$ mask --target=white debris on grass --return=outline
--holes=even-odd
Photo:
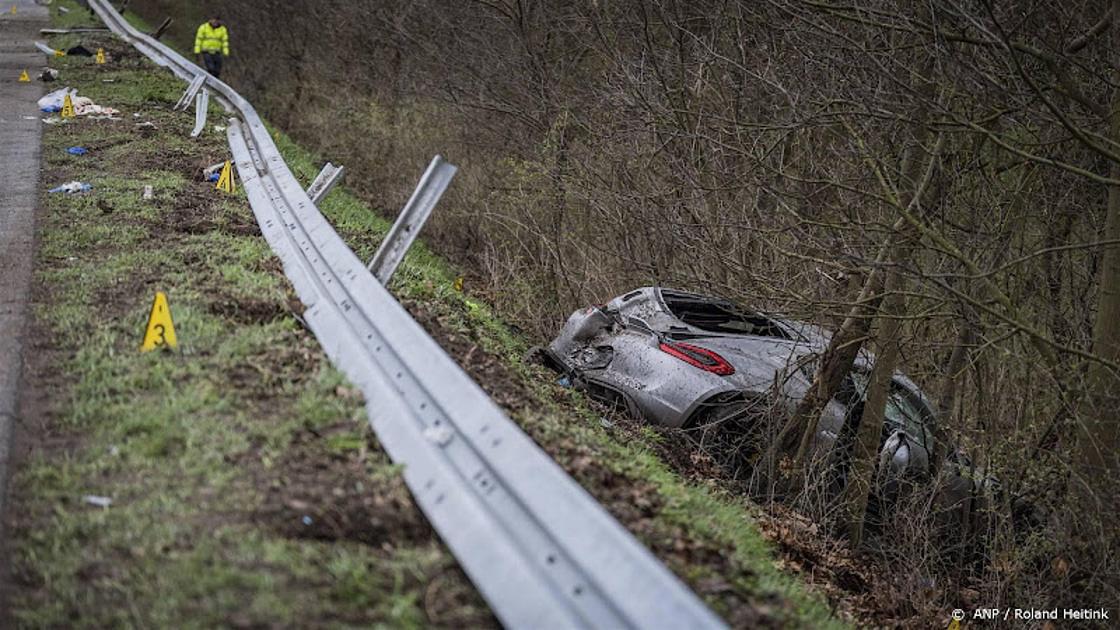
[[[94,495],[83,495],[82,500],[87,504],[102,508],[107,508],[112,505],[113,500],[109,497]]]

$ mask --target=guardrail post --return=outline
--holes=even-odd
[[[205,127],[208,112],[209,96],[209,91],[204,89],[197,94],[195,101],[195,106],[196,118],[195,125],[190,135],[194,138],[199,136]]]
[[[155,31],[151,35],[152,39],[159,40],[173,22],[173,20],[171,17],[167,17]]]
[[[457,170],[455,166],[443,160],[438,154],[432,160],[415,190],[367,267],[382,285],[386,286],[420,231]]]
[[[195,96],[201,88],[206,79],[206,73],[200,72],[190,83],[188,87],[174,107],[173,110],[184,110],[188,107]]]
[[[336,166],[328,161],[323,167],[313,182],[307,189],[307,193],[313,203],[318,206],[320,202],[340,180],[346,169],[342,166]]]

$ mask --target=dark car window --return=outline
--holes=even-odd
[[[709,332],[772,337],[783,339],[791,339],[790,335],[775,322],[767,317],[741,309],[729,301],[712,298],[662,291],[662,298],[672,314],[686,324]]]
[[[930,420],[928,411],[925,406],[919,402],[899,383],[892,381],[891,390],[884,413],[884,421],[891,431],[901,429],[911,436],[919,440],[920,445],[924,447],[931,443],[927,425]],[[870,375],[860,372],[852,372],[851,377],[853,383],[860,393],[860,399],[866,403],[866,391]]]

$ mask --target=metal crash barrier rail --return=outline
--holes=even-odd
[[[291,173],[260,118],[245,98],[177,53],[130,26],[105,0],[89,2],[109,28],[157,63],[189,82],[197,80],[238,117],[227,128],[230,146],[242,183],[265,238],[282,261],[284,270],[306,307],[305,320],[332,361],[365,395],[370,424],[391,458],[403,467],[403,476],[420,507],[503,624],[510,627],[681,628],[718,628],[725,624],[520,430],[418,324],[339,237]]]

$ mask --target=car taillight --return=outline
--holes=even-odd
[[[681,342],[660,342],[661,350],[698,368],[718,375],[725,376],[734,374],[735,370],[722,356],[710,350]]]

